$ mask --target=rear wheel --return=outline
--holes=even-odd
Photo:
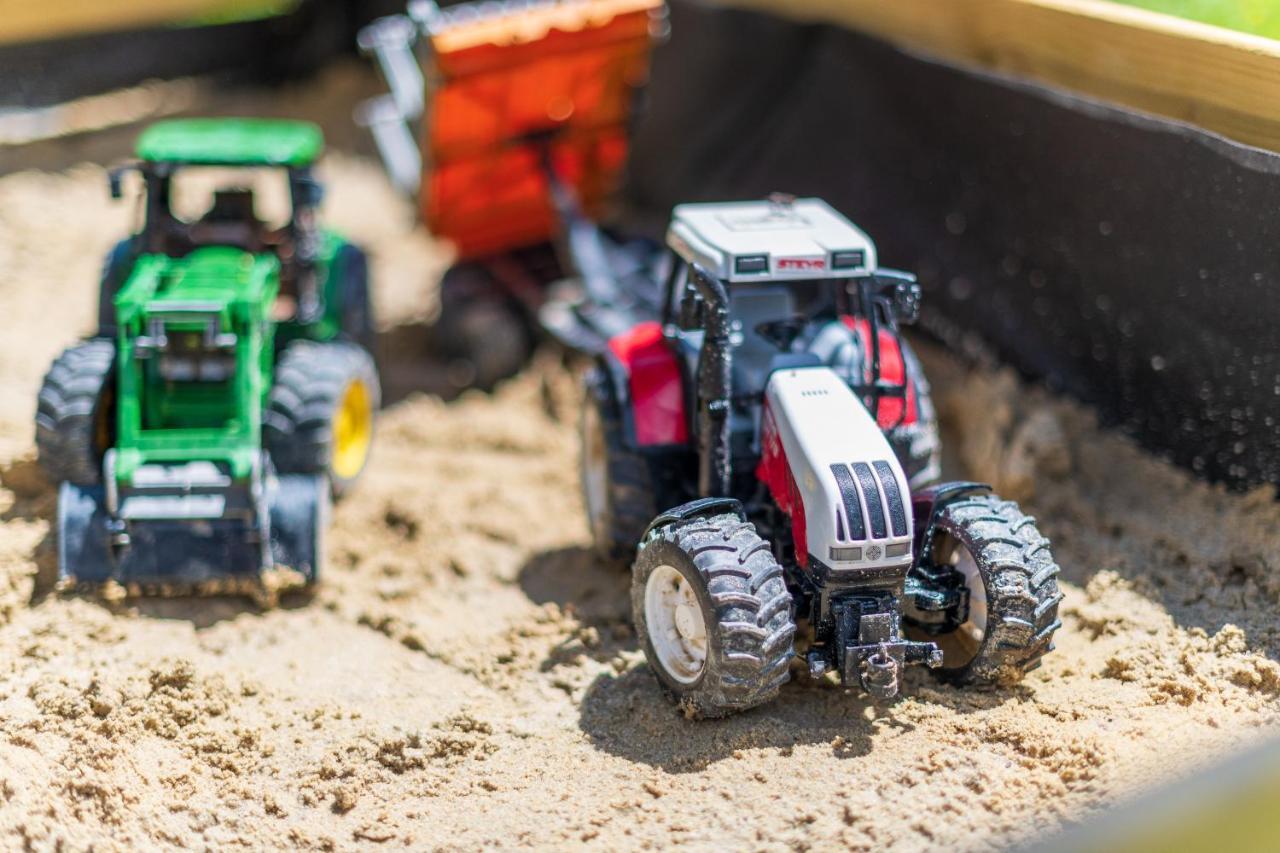
[[[98,337],[115,337],[117,329],[114,300],[120,288],[125,282],[131,270],[134,253],[133,248],[134,242],[133,238],[127,238],[118,242],[108,254],[105,260],[99,290],[98,315]]]
[[[66,481],[85,486],[100,483],[103,456],[113,443],[114,433],[115,343],[108,338],[93,338],[66,349],[54,362],[45,377],[39,394],[36,418],[36,438],[39,465],[54,482]]]
[[[380,403],[380,386],[373,360],[368,352],[354,343],[295,341],[289,344],[279,359],[264,419],[264,442],[278,471],[283,474],[327,474],[335,497],[346,493],[364,469],[371,449],[375,414]]]
[[[953,632],[934,638],[944,653],[944,666],[935,673],[954,683],[1008,685],[1017,682],[1053,648],[1052,636],[1060,624],[1057,611],[1062,597],[1057,584],[1059,569],[1050,552],[1048,540],[1037,529],[1034,519],[1022,513],[1016,504],[987,494],[959,499],[939,511],[932,534],[932,555],[938,565],[950,565],[963,577],[968,593],[967,619]]]
[[[583,494],[594,545],[603,558],[622,561],[632,557],[650,522],[659,512],[657,489],[650,461],[646,456],[627,447],[623,430],[620,406],[608,375],[599,367],[588,372],[585,381],[585,399],[581,421],[581,474]]]
[[[732,514],[677,522],[655,532],[641,550],[633,568],[632,601],[634,624],[649,663],[662,687],[690,717],[719,717],[756,706],[773,699],[788,677],[796,627],[791,612],[791,600],[781,570],[767,542],[761,539],[752,525]]]
[[[368,279],[368,259],[364,251],[354,244],[343,243],[335,255],[333,273],[337,278],[340,328],[345,339],[358,344],[371,354],[376,354],[376,329]]]
[[[501,380],[513,375],[525,364],[532,352],[534,342],[529,324],[516,302],[505,293],[484,267],[478,264],[466,263],[449,268],[441,282],[440,299],[440,314],[434,328],[434,343],[440,357],[448,363],[451,381],[459,388],[474,387],[489,390]]]

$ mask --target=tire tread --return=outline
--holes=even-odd
[[[752,525],[731,514],[674,522],[653,532],[637,558],[633,575],[632,598],[634,621],[650,663],[664,689],[687,712],[696,717],[718,717],[751,708],[773,699],[789,677],[796,627],[792,613],[792,599],[774,555]],[[683,574],[701,587],[710,606],[704,614],[709,634],[707,665],[702,678],[691,687],[664,675],[648,641],[644,607],[645,587],[649,574],[657,565],[683,563]]]

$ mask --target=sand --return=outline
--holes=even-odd
[[[991,480],[1037,515],[1063,568],[1065,598],[1057,651],[1019,687],[997,692],[960,692],[912,670],[901,702],[884,710],[830,683],[792,682],[773,704],[722,722],[688,722],[661,696],[637,649],[627,610],[628,577],[592,557],[577,484],[577,379],[560,354],[549,350],[491,395],[431,396],[433,370],[420,356],[434,305],[433,284],[448,254],[423,233],[370,159],[337,149],[325,160],[329,219],[372,250],[389,390],[368,475],[334,513],[327,576],[314,596],[287,596],[273,609],[239,598],[106,600],[52,593],[54,492],[34,466],[31,419],[40,376],[57,350],[91,328],[99,259],[132,219],[128,206],[108,206],[99,164],[0,175],[0,582],[0,847],[131,849],[166,847],[433,848],[510,847],[632,849],[684,843],[693,847],[989,850],[1040,835],[1267,736],[1280,718],[1280,643],[1274,614],[1280,601],[1279,506],[1270,491],[1235,496],[1199,483],[1095,423],[1087,409],[1024,384],[1005,369],[963,362],[927,342],[919,344],[941,407],[951,471]]]

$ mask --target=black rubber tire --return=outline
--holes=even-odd
[[[98,306],[98,337],[115,337],[117,329],[114,302],[114,298],[127,279],[132,268],[133,258],[133,238],[126,238],[115,245],[105,258],[100,282]]]
[[[448,363],[456,385],[491,390],[498,382],[515,374],[525,365],[533,352],[534,338],[529,321],[515,300],[505,293],[489,272],[480,264],[462,263],[447,270],[440,284],[440,313],[433,330],[434,347],[439,357]]]
[[[367,465],[367,456],[360,470],[349,476],[339,475],[332,467],[335,417],[347,388],[355,380],[362,381],[368,390],[373,413],[378,412],[381,390],[373,357],[357,344],[345,341],[319,342],[296,340],[287,345],[277,362],[274,381],[263,417],[264,444],[277,471],[283,474],[324,474],[328,476],[335,498],[346,494]]]
[[[333,274],[337,276],[337,295],[341,333],[345,339],[357,343],[376,358],[376,324],[370,293],[367,255],[359,246],[344,242],[335,254]]]
[[[676,522],[653,532],[634,563],[631,595],[634,625],[647,658],[662,688],[690,718],[714,718],[749,709],[773,699],[788,678],[796,628],[792,612],[792,600],[769,544],[760,537],[753,526],[732,514]],[[663,668],[649,634],[645,608],[646,586],[653,571],[663,565],[673,567],[691,585],[699,602],[707,632],[706,660],[702,671],[692,683],[682,683]]]
[[[628,447],[625,439],[621,408],[611,379],[603,369],[595,367],[584,377],[584,404],[580,425],[580,478],[594,545],[601,558],[629,565],[649,524],[665,504],[660,504],[653,462],[648,456]],[[602,448],[604,459],[594,461],[604,485],[599,491],[599,512],[593,512],[590,482],[593,467],[590,455]]]
[[[38,463],[53,482],[67,481],[82,486],[96,485],[101,481],[103,456],[114,442],[115,342],[105,338],[92,338],[68,348],[55,360],[43,380],[35,420]]]
[[[1037,529],[1034,518],[1023,514],[1017,504],[991,495],[973,495],[948,504],[937,514],[933,536],[951,536],[973,555],[987,593],[987,628],[971,659],[958,667],[947,663],[934,673],[954,684],[1008,686],[1021,680],[1026,673],[1039,665],[1043,656],[1053,649],[1053,633],[1061,626],[1057,609],[1062,596],[1056,580],[1060,570],[1051,553],[1048,540]]]

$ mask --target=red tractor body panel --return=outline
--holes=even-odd
[[[907,368],[899,337],[889,328],[881,327],[879,331],[880,369],[880,380],[891,385],[906,385],[906,398],[884,397],[878,402],[877,421],[882,430],[916,423],[919,418],[916,383],[908,374]],[[870,369],[871,337],[870,323],[864,318],[857,318],[845,315],[841,320],[858,336],[863,353],[867,354],[867,369],[863,380],[870,382],[873,378]]]
[[[665,337],[660,323],[652,321],[642,323],[610,340],[609,349],[622,365],[628,378],[629,394],[636,443],[640,448],[688,443],[688,430],[683,383],[677,359]]]
[[[808,567],[809,557],[805,509],[802,496],[797,487],[772,411],[766,401],[762,418],[761,435],[761,457],[756,469],[756,477],[766,485],[779,509],[790,517],[795,550],[795,558],[800,567]]]

